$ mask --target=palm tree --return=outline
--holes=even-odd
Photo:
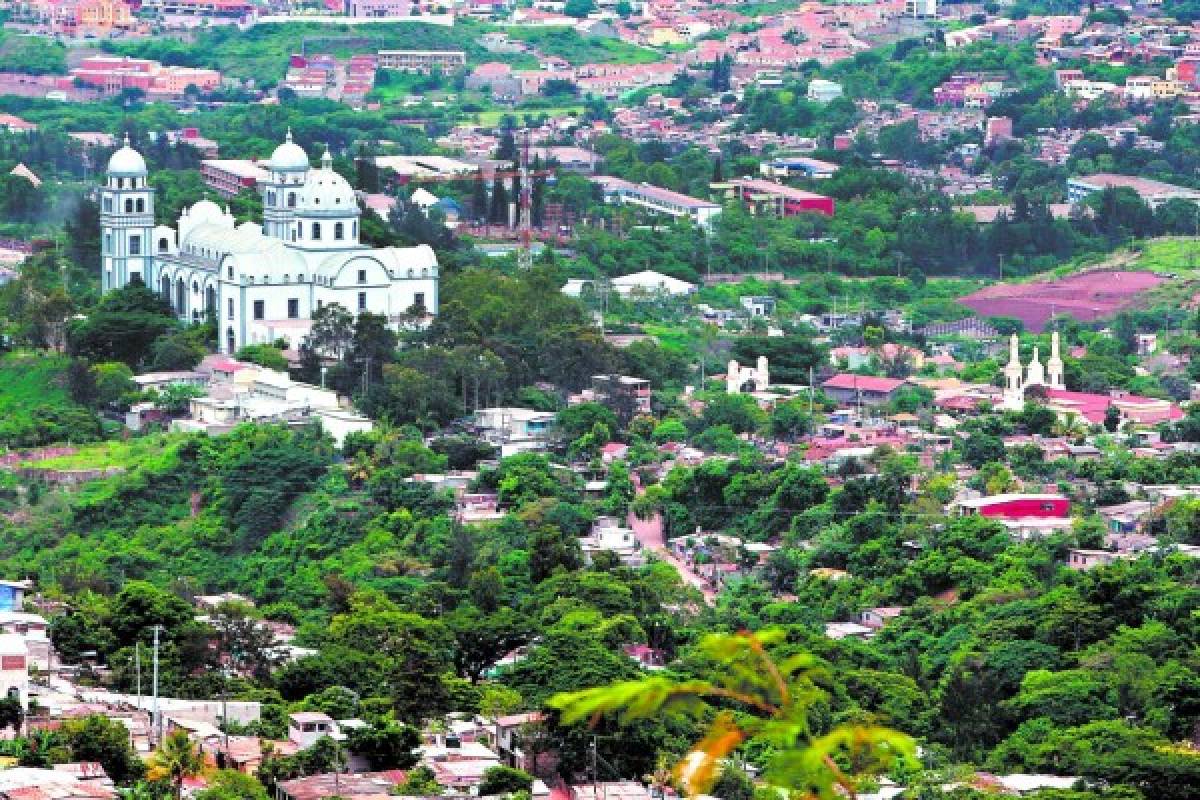
[[[183,730],[176,730],[169,735],[154,755],[148,777],[153,781],[170,781],[174,796],[178,800],[181,796],[183,783],[186,778],[197,775],[204,767],[204,760],[202,755]]]

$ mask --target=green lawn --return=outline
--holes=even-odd
[[[650,63],[661,60],[662,55],[654,50],[618,40],[582,36],[574,29],[563,27],[509,27],[504,29],[511,38],[527,42],[535,47],[543,54],[560,56],[573,64],[592,63],[610,63],[633,64]]]
[[[572,113],[581,115],[585,109],[582,105],[570,105],[548,108],[531,108],[499,109],[465,114],[469,120],[476,121],[483,126],[493,126],[498,125],[503,117],[507,115],[515,116],[519,119],[525,115],[535,115],[544,114],[552,118],[566,116]]]
[[[80,446],[75,454],[45,460],[23,463],[22,466],[38,469],[72,470],[83,469],[101,469],[111,467],[121,467],[130,468],[144,462],[147,458],[161,454],[169,437],[164,433],[131,439],[102,442]]]

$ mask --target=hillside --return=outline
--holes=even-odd
[[[98,438],[100,431],[99,422],[93,414],[72,401],[67,389],[66,374],[69,360],[63,355],[39,353],[14,353],[0,358],[0,445],[7,447],[28,447],[63,441],[89,441]]]

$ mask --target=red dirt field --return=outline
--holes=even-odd
[[[1041,333],[1053,316],[1069,316],[1085,322],[1108,316],[1133,304],[1139,295],[1164,283],[1167,279],[1151,272],[1099,270],[1075,275],[1059,280],[1017,284],[999,284],[985,288],[959,299],[961,303],[985,317],[999,316],[1019,318],[1028,330]]]

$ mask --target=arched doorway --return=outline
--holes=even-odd
[[[214,287],[210,285],[205,289],[205,300],[204,309],[206,313],[216,314],[217,308],[217,295]]]
[[[159,289],[160,293],[164,300],[169,304],[171,303],[171,284],[169,276],[165,274],[161,276]]]
[[[178,315],[185,315],[187,308],[187,301],[186,286],[184,281],[181,277],[176,280],[176,301],[175,310]]]

